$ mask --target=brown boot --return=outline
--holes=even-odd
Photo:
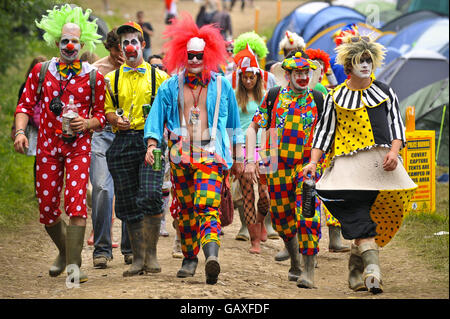
[[[261,226],[260,222],[255,224],[251,224],[247,225],[247,227],[249,231],[251,243],[251,247],[249,250],[250,253],[256,254],[260,254],[261,250],[260,244],[261,240]]]

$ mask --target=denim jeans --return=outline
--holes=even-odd
[[[112,248],[111,229],[112,211],[114,191],[114,186],[112,178],[107,165],[105,154],[114,140],[115,134],[111,132],[109,128],[99,132],[94,132],[92,138],[91,153],[90,178],[92,186],[92,219],[94,234],[94,250],[93,255],[94,257],[102,255],[112,259]],[[122,254],[131,254],[131,247],[125,225],[123,223],[122,230],[121,250]]]

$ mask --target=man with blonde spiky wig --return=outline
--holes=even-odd
[[[348,34],[342,38],[342,44],[336,48],[337,56],[336,61],[343,66],[349,79],[331,91],[327,96],[324,103],[324,112],[315,129],[310,163],[303,168],[303,173],[307,174],[315,171],[317,161],[324,152],[329,152],[330,164],[316,186],[317,192],[327,208],[338,219],[342,226],[342,234],[345,239],[354,240],[348,265],[349,270],[348,283],[350,288],[355,291],[368,290],[375,294],[383,292],[382,279],[379,263],[379,247],[385,246],[393,237],[399,228],[411,197],[417,186],[411,179],[399,160],[399,151],[405,144],[405,132],[401,117],[397,96],[391,88],[385,84],[375,80],[372,74],[376,68],[382,65],[385,49],[382,45],[372,41],[369,37],[356,33]]]
[[[91,51],[100,42],[96,23],[88,20],[91,10],[87,9],[84,14],[81,8],[65,5],[58,9],[49,10],[36,25],[45,31],[43,37],[47,44],[58,47],[60,56],[43,63],[38,63],[29,74],[23,94],[16,109],[16,125],[17,129],[14,144],[16,151],[21,152],[29,145],[24,133],[29,117],[33,115],[33,108],[38,100],[42,102],[36,159],[36,193],[39,201],[40,221],[59,250],[56,260],[49,270],[49,275],[53,277],[60,275],[66,268],[72,282],[85,282],[88,278],[80,269],[87,214],[86,193],[91,155],[91,130],[101,129],[105,124],[104,105],[105,85],[103,75],[88,63],[80,61],[80,52],[85,44]],[[70,128],[76,134],[70,138],[63,134],[61,113],[71,99],[78,108],[78,114],[70,123]],[[64,171],[65,177],[64,207],[70,221],[68,226],[61,217],[60,202],[60,193],[64,184]]]

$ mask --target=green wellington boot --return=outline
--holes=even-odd
[[[316,255],[302,255],[303,262],[304,266],[303,270],[298,280],[297,281],[297,286],[300,288],[310,288],[308,289],[314,288],[314,272],[316,259]]]
[[[220,265],[218,259],[219,245],[215,242],[208,242],[202,247],[206,260],[205,265],[206,283],[212,285],[217,283],[219,272],[220,274]]]
[[[364,270],[364,266],[363,261],[359,252],[358,246],[352,244],[351,248],[351,252],[349,260],[348,265],[349,272],[348,279],[349,288],[356,292],[361,291],[368,291],[364,283],[362,275]]]
[[[336,226],[328,226],[329,234],[329,251],[332,252],[338,252],[338,253],[351,251],[349,246],[347,246],[343,245],[341,239],[341,228]]]
[[[133,256],[132,264],[129,269],[123,272],[123,277],[128,277],[137,275],[141,275],[145,273],[144,266],[145,251],[144,222],[143,220],[138,222],[132,223],[127,222],[126,225],[131,245]]]
[[[275,261],[284,261],[289,259],[290,258],[289,253],[286,248],[284,248],[278,252],[274,257]]]
[[[379,254],[378,245],[374,242],[370,243],[364,243],[359,245],[359,251],[361,255],[362,260],[364,264],[364,268],[363,277],[364,283],[367,289],[374,294],[382,293],[383,291],[381,273],[379,265]]]
[[[67,272],[68,276],[72,277],[70,282],[76,282],[78,278],[78,283],[85,283],[88,279],[87,275],[81,270],[82,259],[81,254],[83,247],[86,226],[68,225],[66,228],[67,235],[66,236],[66,262]],[[79,270],[78,274],[74,271]]]
[[[59,253],[49,270],[49,274],[51,277],[55,277],[61,274],[65,270],[66,266],[66,237],[67,231],[66,233],[67,224],[62,220],[56,224],[50,227],[46,226],[45,225],[45,229],[52,240],[55,244],[58,249]]]
[[[301,267],[301,256],[299,252],[299,246],[298,241],[296,235],[287,242],[284,242],[287,251],[288,251],[290,258],[291,266],[288,272],[288,280],[291,281],[297,281],[299,278],[302,272]]]
[[[160,234],[161,218],[146,215],[144,218],[144,231],[146,247],[145,254],[144,264],[144,268],[145,272],[152,273],[157,273],[161,272],[161,268],[158,262],[157,257],[157,245]]]
[[[241,225],[241,227],[238,233],[235,238],[236,240],[247,241],[250,239],[249,231],[248,230],[245,220],[244,213],[244,209],[243,204],[237,207],[238,209]]]

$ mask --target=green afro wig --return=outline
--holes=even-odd
[[[241,50],[245,49],[248,43],[253,52],[261,59],[266,57],[268,52],[267,47],[263,38],[253,31],[250,32],[247,32],[240,35],[234,40],[234,46],[233,53],[236,54],[240,52]]]
[[[92,22],[88,20],[89,16],[92,10],[87,8],[84,14],[80,7],[75,7],[73,8],[68,4],[62,6],[58,10],[58,6],[56,6],[51,10],[47,10],[48,16],[43,15],[40,22],[35,21],[37,26],[45,32],[43,37],[49,46],[55,46],[55,42],[59,41],[61,37],[62,27],[67,23],[75,23],[80,27],[81,33],[80,42],[85,44],[87,48],[92,52],[95,48],[96,44],[101,43],[100,38],[102,37],[97,32],[98,27],[96,23],[96,19]]]

